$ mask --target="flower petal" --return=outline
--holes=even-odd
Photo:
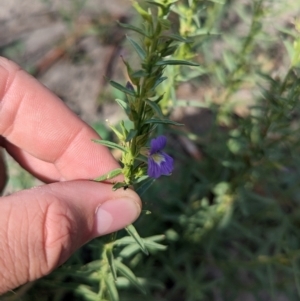
[[[173,165],[173,161],[174,161],[172,157],[167,154],[163,152],[161,154],[163,155],[165,160],[161,163],[160,168],[161,175],[170,175],[172,172],[174,167]]]
[[[161,176],[160,170],[160,166],[154,161],[152,157],[149,157],[148,160],[148,168],[147,172],[149,177],[155,178],[155,179]]]
[[[166,143],[167,140],[165,136],[158,136],[158,137],[151,140],[150,155],[151,155],[160,151],[165,147]]]
[[[163,152],[158,153],[162,156],[163,156],[163,160],[159,162],[156,162],[153,157],[149,156],[148,159],[148,176],[153,178],[157,178],[161,176],[162,175],[170,175],[173,170],[173,158],[167,154]]]

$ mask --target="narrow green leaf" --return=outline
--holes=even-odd
[[[137,277],[138,281],[146,288],[149,288],[161,291],[165,290],[166,288],[163,282],[160,281],[152,278],[141,278]],[[118,288],[128,288],[130,284],[130,282],[126,277],[120,276],[118,278],[118,283],[117,281]],[[144,300],[144,298],[139,298],[140,296],[136,297],[138,298],[130,298],[124,299],[124,301],[135,300]],[[153,299],[151,296],[150,299],[149,298],[145,298],[145,300],[154,300]],[[158,298],[154,298],[155,300],[159,300]],[[95,301],[93,300],[85,300],[88,301]],[[103,301],[109,301],[107,300],[100,300]]]
[[[162,56],[165,57],[171,55],[177,50],[178,46],[179,45],[175,45],[173,46],[169,46],[163,53],[162,51]]]
[[[124,101],[120,99],[115,99],[115,101],[119,104],[121,108],[123,108],[126,113],[128,109],[128,104]]]
[[[167,247],[168,246],[164,245],[154,242],[145,242],[145,245],[150,249],[148,250],[159,251],[163,251],[167,249]]]
[[[98,181],[99,182],[111,179],[121,174],[122,173],[122,169],[120,168],[116,168],[118,169],[115,169],[99,177],[94,179],[94,181]]]
[[[118,292],[116,287],[116,283],[112,277],[105,277],[105,283],[107,287],[110,296],[110,300],[113,301],[119,301],[119,297]]]
[[[85,285],[81,284],[76,287],[73,288],[73,290],[75,293],[85,297],[87,301],[88,300],[97,300],[99,295],[92,291],[91,290],[90,286]]]
[[[123,120],[121,120],[120,125],[121,129],[123,133],[123,136],[126,137],[127,137],[128,133],[128,131]]]
[[[173,65],[180,65],[195,66],[199,66],[199,64],[193,62],[182,60],[162,60],[164,61],[159,61],[154,65],[158,66]]]
[[[149,255],[149,253],[145,246],[143,241],[142,238],[141,238],[133,225],[130,225],[125,228],[128,233],[131,237],[135,239],[135,240],[138,244],[143,252],[147,255]]]
[[[140,246],[135,243],[133,244],[128,245],[121,250],[118,255],[122,258],[128,258],[133,256],[139,252],[140,252]]]
[[[140,248],[138,244],[132,238],[127,236],[127,238],[131,238],[133,240],[125,240],[119,241],[115,244],[118,246],[125,246],[122,250],[118,255],[122,257],[123,259],[123,254],[129,257],[133,255],[135,253],[140,252]],[[147,241],[145,240],[144,242],[146,246],[150,245],[149,246],[153,251],[157,250],[158,251],[162,250],[162,251],[166,249],[167,247],[161,244],[157,244],[160,246],[152,245],[155,243],[156,245],[156,242],[152,241]],[[147,214],[151,214],[151,212],[149,213],[144,213]]]
[[[118,189],[123,188],[125,189],[128,188],[128,184],[124,182],[118,182],[114,184],[112,188],[114,191]]]
[[[143,70],[138,70],[136,71],[135,71],[129,75],[133,78],[139,78],[148,76],[148,73]]]
[[[148,21],[149,23],[152,22],[152,16],[139,5],[137,1],[133,1],[132,4],[133,8],[134,7],[144,20]]]
[[[133,90],[129,89],[114,81],[111,80],[109,81],[110,85],[119,90],[122,92],[125,92],[123,93],[128,94],[132,96],[135,96],[135,92]]]
[[[146,101],[145,99],[146,104],[151,107],[155,115],[158,115],[156,116],[162,119],[164,118],[164,116],[159,105],[156,103],[147,99]]]
[[[161,77],[157,79],[153,87],[152,88],[153,90],[164,81],[168,78],[166,77]]]
[[[159,96],[155,99],[152,99],[150,100],[158,104],[163,98],[164,96],[164,94],[163,94]]]
[[[126,36],[126,37],[136,51],[141,59],[144,60],[146,56],[146,53],[139,44],[132,39],[128,36]]]
[[[122,146],[120,145],[107,140],[102,140],[92,139],[93,142],[101,144],[110,148],[117,149],[121,150],[121,151],[125,152],[127,150]]]
[[[163,29],[165,30],[169,30],[171,26],[171,24],[170,20],[166,19],[163,19],[159,18],[158,21]]]
[[[152,5],[158,6],[162,8],[165,8],[166,7],[165,4],[159,3],[155,1],[148,0],[144,1],[150,4],[154,4]],[[166,2],[168,1],[163,1]]]
[[[136,179],[133,183],[133,184],[137,184],[149,178],[148,175],[143,175],[145,176],[142,176]],[[147,160],[146,158],[145,160]]]
[[[113,244],[117,246],[121,246],[133,244],[136,244],[136,240],[132,237],[130,236],[126,236],[121,238],[113,242]],[[165,240],[166,236],[161,234],[162,235],[155,235],[145,238],[143,238],[144,243],[155,242],[156,242],[160,241]],[[150,214],[152,213],[147,210],[144,211],[146,211],[145,214]]]
[[[130,130],[126,138],[126,142],[129,142],[130,141],[137,135],[138,131],[134,129],[130,129]]]
[[[121,262],[120,261],[116,261],[116,267],[119,273],[129,280],[131,283],[143,293],[146,294],[146,292],[143,286],[141,285],[136,277],[132,271],[125,265]]]
[[[183,124],[179,123],[169,120],[165,119],[166,120],[156,119],[149,119],[151,120],[147,120],[143,123],[146,124],[154,124],[152,123],[156,124],[154,123],[163,124],[168,124],[178,126],[183,126]]]
[[[166,235],[162,234],[158,234],[160,235],[155,235],[145,238],[144,239],[145,243],[151,241],[151,242],[155,241],[155,242],[164,240],[166,239]]]
[[[136,137],[136,143],[142,145],[143,145],[147,142],[149,135],[149,134],[146,130],[145,134],[140,135]]]
[[[120,141],[123,141],[124,139],[124,137],[116,127],[110,124],[108,124],[111,129],[116,135]]]
[[[121,246],[133,244],[136,244],[136,240],[132,237],[130,236],[126,236],[121,238],[113,242],[113,244],[117,246]]]
[[[143,35],[144,36],[148,36],[145,31],[144,31],[140,28],[129,24],[125,24],[120,22],[117,22],[120,26],[126,29],[134,31],[139,33]]]
[[[145,1],[148,3],[159,7],[163,9],[166,9],[165,5],[164,5],[160,3],[158,3],[154,1]]]
[[[118,280],[117,279],[117,276],[115,264],[115,261],[112,248],[108,248],[106,251],[106,253],[108,261],[110,268],[114,281]]]

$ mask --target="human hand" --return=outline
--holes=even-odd
[[[93,143],[90,139],[99,139],[98,135],[65,106],[59,99],[37,81],[12,62],[0,57],[0,145],[10,153],[20,165],[47,184],[42,186],[18,192],[0,199],[0,294],[46,275],[62,263],[77,249],[92,238],[116,231],[133,222],[139,215],[141,208],[140,198],[131,189],[112,191],[112,184],[98,183],[87,181],[118,167],[117,163],[104,146]],[[5,178],[0,164],[0,186],[4,184]]]

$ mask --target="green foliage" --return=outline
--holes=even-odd
[[[130,63],[123,58],[122,59],[126,67],[131,82],[127,82],[126,86],[111,80],[109,82],[113,88],[117,89],[125,94],[124,100],[116,100],[119,105],[123,108],[129,119],[132,123],[132,128],[128,129],[124,126],[123,120],[120,124],[122,132],[111,126],[119,141],[119,145],[108,141],[101,140],[96,142],[112,148],[116,148],[122,151],[122,155],[121,162],[123,166],[122,173],[124,176],[124,182],[115,184],[115,189],[137,184],[147,178],[146,169],[147,165],[146,161],[139,158],[144,155],[143,151],[158,125],[181,125],[168,119],[163,113],[159,104],[160,101],[163,97],[163,93],[157,93],[158,87],[168,78],[164,76],[164,71],[166,67],[175,65],[196,66],[199,64],[185,60],[165,59],[174,53],[181,43],[185,43],[187,40],[175,34],[167,34],[171,27],[170,21],[167,18],[171,7],[174,2],[162,1],[146,1],[151,5],[157,7],[157,11],[149,9],[145,11],[136,0],[131,3],[143,20],[142,26],[138,28],[134,26],[120,23],[121,26],[132,31],[136,32],[142,36],[139,42],[127,36],[128,41],[141,60],[139,69],[133,70]],[[100,176],[95,180],[102,181],[113,176],[117,176],[121,173],[113,171],[107,175]]]
[[[103,145],[119,149],[132,157],[122,159],[127,169],[117,169],[97,180],[104,180],[125,172],[127,181],[114,188],[126,187],[130,183],[135,183],[138,193],[142,195],[146,211],[135,225],[127,227],[128,237],[123,232],[93,241],[79,250],[63,267],[36,283],[23,299],[28,300],[131,300],[173,300],[198,301],[205,300],[254,300],[298,300],[300,295],[299,263],[300,249],[299,239],[300,201],[300,141],[299,134],[300,98],[299,49],[300,33],[299,20],[295,20],[292,29],[280,28],[271,37],[267,20],[277,12],[268,1],[256,0],[247,2],[191,0],[172,1],[162,0],[142,3],[133,2],[133,6],[142,20],[143,25],[119,24],[139,37],[128,36],[127,40],[142,62],[136,71],[124,60],[132,84],[125,85],[110,81],[111,85],[126,95],[125,100],[116,100],[134,125],[129,129],[122,121],[118,129],[110,127],[121,142],[100,141]],[[177,160],[174,175],[155,182],[142,173],[136,178],[130,164],[140,164],[138,154],[154,130],[160,130],[160,124],[178,124],[166,118],[175,107],[195,106],[193,125],[197,130],[172,129],[172,156]],[[178,97],[177,90],[181,84],[191,80],[195,89],[200,88],[201,93],[195,93],[194,99]],[[183,152],[181,136],[203,154],[197,157]],[[201,67],[194,68],[180,63],[186,60],[199,62]],[[284,52],[283,57],[272,57],[273,51]],[[170,32],[173,27],[178,29],[180,36]],[[138,136],[143,143],[137,144]],[[286,51],[282,49],[281,44],[285,45]],[[237,109],[243,107],[242,113]]]

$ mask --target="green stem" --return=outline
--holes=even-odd
[[[137,102],[137,108],[138,120],[134,122],[134,129],[137,130],[137,135],[133,139],[130,145],[130,149],[133,161],[130,167],[129,165],[130,171],[130,175],[128,180],[129,184],[132,182],[132,177],[134,165],[136,159],[139,154],[141,146],[139,146],[137,142],[137,138],[141,133],[141,129],[146,117],[144,113],[146,108],[145,100],[148,98],[148,94],[147,87],[151,85],[150,80],[152,80],[153,75],[152,73],[154,64],[157,60],[153,61],[153,58],[155,58],[155,52],[157,51],[158,39],[157,37],[153,37],[151,45],[147,49],[147,56],[145,59],[145,69],[147,70],[148,74],[143,80],[141,85],[137,89],[138,94],[135,101]]]
[[[99,299],[99,300],[103,300],[105,297],[107,289],[105,281],[105,277],[107,277],[108,267],[108,265],[107,264],[103,264],[101,267],[100,274],[100,281],[99,285],[100,289],[98,293]],[[101,257],[100,257],[102,261],[107,261],[106,255],[106,251],[104,246],[102,249]]]

